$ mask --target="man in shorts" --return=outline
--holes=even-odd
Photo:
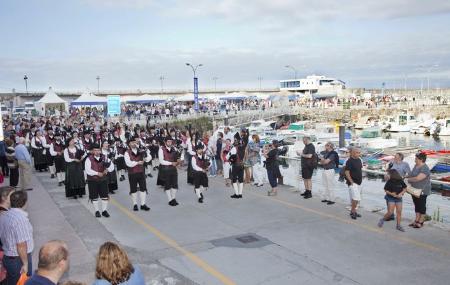
[[[301,157],[301,173],[304,183],[305,191],[300,195],[307,199],[312,198],[312,178],[313,172],[315,168],[314,164],[313,159],[315,159],[315,147],[311,142],[311,138],[308,136],[303,137],[303,142],[305,146],[301,154],[298,150],[297,154]]]
[[[350,151],[350,156],[347,161],[345,165],[345,176],[349,190],[351,201],[351,210],[350,215],[352,219],[358,219],[356,218],[362,216],[356,212],[357,205],[361,200],[361,195],[362,173],[362,161],[360,157],[362,151],[358,148],[352,148]]]

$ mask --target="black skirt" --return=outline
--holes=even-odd
[[[162,180],[164,184],[164,190],[174,189],[178,189],[178,179],[177,168],[173,166],[166,166],[160,165],[160,177]]]
[[[62,155],[58,155],[54,157],[54,161],[56,170],[56,173],[63,172],[65,172],[65,163],[64,156]]]
[[[163,178],[162,180],[161,169],[161,165],[158,169],[157,182],[157,186],[164,186],[165,184]]]
[[[115,170],[111,172],[108,172],[108,188],[110,191],[119,189],[118,188],[117,179],[117,174]]]
[[[44,149],[37,149],[33,148],[33,155],[34,159],[35,169],[40,171],[41,170],[45,170],[47,167],[47,159],[46,154],[43,154]]]
[[[115,161],[116,167],[118,171],[121,170],[126,170],[127,168],[125,162],[124,157],[118,157]]]
[[[66,163],[65,187],[66,197],[71,197],[79,195],[86,195],[85,186],[85,180],[83,171],[81,163],[75,162]]]
[[[194,171],[193,174],[194,181],[194,185],[195,189],[201,188],[199,187],[202,186],[206,188],[208,187],[208,178],[206,173],[201,171]]]
[[[49,166],[53,166],[54,164],[54,158],[50,153],[49,149],[46,150],[46,155],[47,165]]]

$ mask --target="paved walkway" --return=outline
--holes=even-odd
[[[71,257],[71,269],[65,278],[92,282],[94,274],[95,255],[99,246],[106,240],[116,241],[124,246],[134,263],[138,264],[146,274],[147,284],[386,284],[448,284],[450,255],[450,232],[429,226],[419,230],[408,228],[406,233],[395,231],[393,222],[387,223],[382,230],[375,225],[382,214],[363,212],[363,218],[353,221],[348,216],[348,212],[342,204],[327,206],[315,198],[306,201],[288,187],[281,187],[277,197],[267,197],[265,189],[246,186],[243,199],[230,199],[231,188],[225,187],[221,178],[210,179],[211,188],[205,193],[205,204],[198,204],[192,187],[186,185],[185,171],[180,171],[178,200],[181,205],[169,208],[164,192],[155,186],[155,178],[147,179],[147,184],[150,190],[150,212],[132,212],[128,190],[128,181],[120,182],[118,193],[112,196],[109,219],[104,218],[96,219],[93,215],[92,205],[86,199],[68,200],[64,197],[64,189],[46,173],[36,173],[33,182],[35,189],[30,194],[30,204],[29,211],[34,228],[37,248],[45,241],[51,239],[63,239],[69,242]]]

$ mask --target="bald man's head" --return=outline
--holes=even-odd
[[[53,240],[44,244],[41,248],[39,252],[39,257],[38,268],[43,270],[52,271],[58,268],[58,264],[62,261],[68,261],[68,254],[69,256],[67,244],[63,241],[57,240]]]

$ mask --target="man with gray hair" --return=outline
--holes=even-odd
[[[356,218],[362,216],[356,211],[358,204],[361,200],[361,195],[362,173],[362,166],[363,166],[361,158],[360,159],[361,154],[361,150],[355,147],[350,149],[350,156],[347,160],[345,164],[345,176],[347,183],[349,187],[349,192],[351,200],[351,208],[350,217],[353,219],[358,219]]]
[[[324,169],[322,173],[322,177],[324,184],[324,190],[319,190],[323,203],[327,203],[327,205],[331,205],[335,204],[334,182],[335,176],[335,170],[339,165],[339,157],[334,149],[334,145],[330,142],[325,143],[325,153],[321,156],[320,163]]]
[[[17,145],[15,148],[15,156],[18,162],[19,170],[19,178],[20,186],[21,190],[29,191],[33,189],[31,188],[30,187],[30,181],[32,174],[31,169],[32,166],[31,157],[25,145],[25,139],[24,137],[20,137]]]
[[[314,145],[311,142],[311,138],[308,136],[304,136],[303,139],[304,147],[303,151],[297,151],[297,155],[301,156],[301,175],[303,179],[304,183],[305,191],[300,195],[307,199],[312,198],[312,176],[315,169],[317,165],[317,158]]]
[[[63,241],[57,240],[53,240],[44,244],[40,249],[39,254],[38,269],[33,275],[24,285],[53,285],[57,284],[62,277],[65,272],[69,270],[69,254],[67,244]]]

